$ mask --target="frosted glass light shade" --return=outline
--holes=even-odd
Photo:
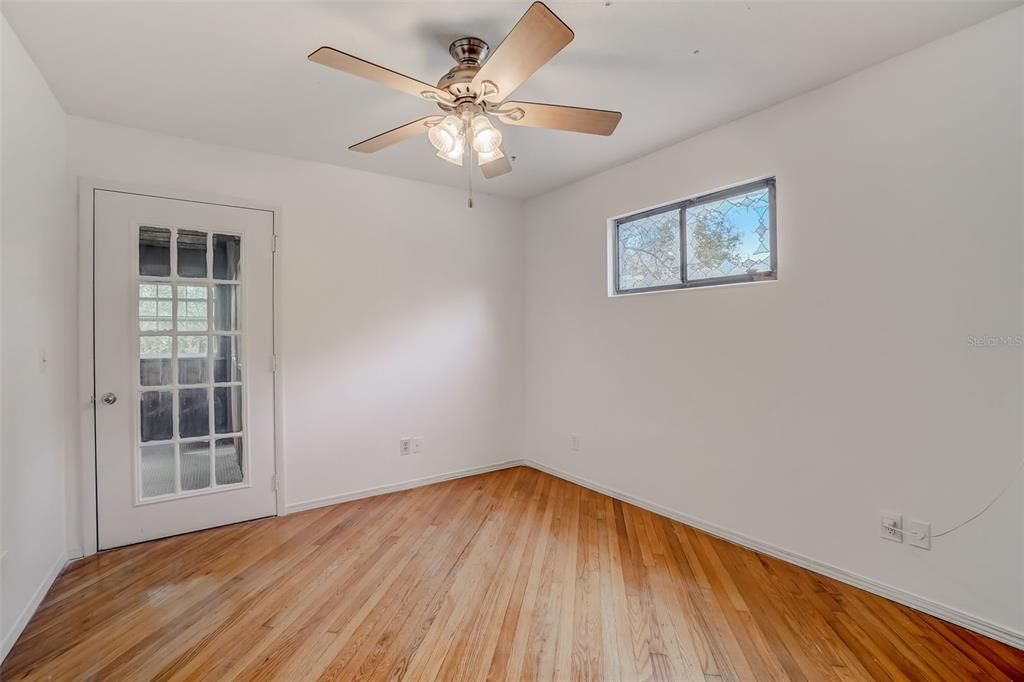
[[[480,154],[489,154],[495,152],[500,147],[502,139],[501,133],[494,127],[486,116],[482,115],[478,115],[473,118],[472,124],[473,146],[474,150]]]
[[[464,139],[461,135],[456,138],[454,147],[446,151],[439,150],[436,155],[440,158],[444,160],[459,166],[463,166],[463,159],[465,152],[465,146]]]
[[[449,154],[454,151],[457,146],[461,146],[462,130],[462,123],[455,115],[448,115],[438,124],[429,129],[428,134],[428,139],[435,148],[440,154]]]

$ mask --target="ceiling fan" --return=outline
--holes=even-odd
[[[511,171],[512,166],[502,146],[502,133],[491,123],[490,116],[505,124],[611,136],[622,116],[621,112],[509,100],[509,96],[536,71],[573,40],[574,33],[543,2],[534,2],[490,57],[488,43],[476,37],[462,37],[451,43],[448,51],[457,63],[434,86],[327,46],[321,47],[307,57],[310,61],[374,81],[437,105],[444,113],[424,117],[375,136],[351,146],[352,151],[372,153],[425,132],[438,156],[448,162],[469,168],[470,183],[474,156],[485,178],[493,178]]]

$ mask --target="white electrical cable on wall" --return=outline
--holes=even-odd
[[[1024,460],[1023,458],[1009,479],[1005,487],[986,505],[979,511],[964,521],[946,530],[930,535],[933,539],[947,535],[969,524],[984,514],[1001,499],[1006,492],[1012,487],[1021,471],[1024,470]]]

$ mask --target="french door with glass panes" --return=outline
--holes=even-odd
[[[98,546],[103,549],[274,514],[277,506],[274,489],[273,214],[269,211],[103,190],[94,191],[96,453]]]

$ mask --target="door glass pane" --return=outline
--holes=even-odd
[[[242,431],[242,420],[241,387],[218,387],[214,389],[215,393],[214,399],[215,403],[215,423],[216,433],[233,433]]]
[[[157,440],[169,440],[173,434],[172,414],[173,396],[171,391],[143,391],[140,398],[140,410],[141,440],[145,442]]]
[[[175,493],[174,477],[175,471],[175,445],[171,443],[141,447],[141,463],[142,497],[152,497]]]
[[[177,338],[178,344],[178,383],[183,385],[204,383],[208,382],[208,336],[180,336]]]
[[[203,278],[207,277],[207,233],[189,230],[178,230],[177,245],[177,274],[182,277],[196,277]]]
[[[213,234],[213,279],[232,280],[239,279],[240,236]]]
[[[210,474],[211,470],[210,455],[210,443],[207,441],[181,443],[181,489],[185,491],[206,488],[210,486]]]
[[[140,277],[161,277],[167,280],[140,279],[136,284],[138,291],[139,352],[141,436],[140,446],[141,498],[152,498],[244,482],[242,386],[215,385],[229,383],[240,384],[242,377],[240,319],[241,236],[191,230],[143,227],[139,234]],[[152,441],[170,441],[155,446]]]
[[[171,336],[144,336],[139,338],[140,346],[140,386],[168,385],[172,383]]]
[[[209,434],[209,415],[208,388],[179,389],[179,435],[184,438],[198,436],[204,436]]]
[[[214,336],[214,382],[220,383],[241,380],[241,364],[239,346],[241,339],[237,336]]]
[[[150,276],[165,277],[170,275],[170,230],[165,228],[146,227],[139,227],[139,275],[144,276]]]
[[[141,283],[138,287],[138,314],[140,331],[163,331],[172,329],[172,313],[171,284]]]
[[[241,436],[232,438],[223,438],[215,440],[215,452],[216,484],[221,485],[239,483],[243,481],[243,461],[242,440]]]
[[[219,331],[238,331],[238,318],[237,285],[219,285],[214,285],[214,330]]]
[[[208,331],[208,288],[204,286],[177,286],[178,303],[177,318],[177,330],[183,332]]]

